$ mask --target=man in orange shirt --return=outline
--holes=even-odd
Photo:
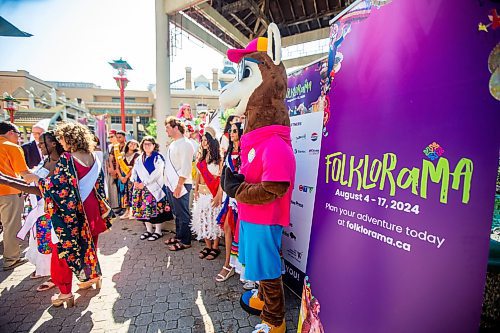
[[[9,270],[25,263],[26,259],[20,259],[20,246],[19,241],[16,236],[21,227],[21,217],[24,201],[19,191],[4,185],[0,185],[0,221],[2,221],[4,230],[3,241],[4,245],[3,262],[3,270]],[[18,144],[20,135],[18,128],[13,124],[5,122],[0,122],[0,172],[11,177],[17,177],[22,176],[26,182],[36,181],[37,177],[29,172],[25,161],[23,152]]]

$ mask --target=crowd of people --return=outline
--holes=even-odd
[[[256,281],[245,280],[244,267],[238,262],[238,207],[235,199],[228,196],[222,189],[221,176],[226,168],[236,172],[240,166],[240,139],[243,133],[241,118],[230,116],[219,139],[214,129],[206,124],[206,113],[202,112],[200,118],[194,119],[189,105],[183,105],[177,116],[168,117],[164,123],[170,142],[158,142],[153,136],[146,136],[141,141],[127,140],[125,131],[108,131],[109,146],[99,150],[99,141],[87,126],[74,122],[62,122],[53,129],[33,126],[32,141],[19,147],[20,131],[15,125],[7,122],[0,122],[0,220],[4,229],[4,251],[3,270],[10,270],[29,261],[36,267],[30,278],[43,280],[36,291],[45,291],[55,287],[60,291],[50,298],[54,306],[73,306],[72,278],[75,274],[80,289],[102,286],[102,272],[97,253],[99,235],[110,228],[114,219],[132,219],[144,225],[144,232],[139,236],[142,241],[156,241],[163,237],[162,223],[175,219],[175,236],[164,240],[170,251],[179,251],[191,248],[192,238],[202,241],[205,245],[198,255],[201,260],[215,260],[221,253],[220,242],[223,238],[225,260],[219,272],[214,272],[214,280],[222,283],[238,272],[246,290],[256,288]],[[19,240],[29,237],[25,258],[21,254]],[[160,153],[161,144],[168,146],[165,154]]]

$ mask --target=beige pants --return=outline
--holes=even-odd
[[[0,196],[0,219],[2,222],[4,229],[3,236],[4,254],[3,252],[4,259],[3,266],[8,267],[18,260],[20,256],[20,244],[18,239],[16,236],[21,227],[21,219],[24,203],[23,198],[16,194],[9,195],[4,195]]]

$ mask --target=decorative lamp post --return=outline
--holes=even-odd
[[[3,104],[3,109],[9,112],[10,118],[10,122],[14,124],[14,114],[18,109],[18,104],[21,103],[5,91],[2,98]]]
[[[115,60],[109,63],[117,72],[116,76],[114,77],[115,81],[120,90],[120,100],[121,118],[122,130],[125,131],[125,123],[126,125],[125,116],[125,108],[124,91],[129,81],[126,77],[126,70],[132,70],[131,66],[124,59],[123,61],[121,57],[119,60]]]

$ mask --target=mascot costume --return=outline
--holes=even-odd
[[[281,241],[283,228],[289,225],[291,196],[295,178],[295,160],[291,145],[291,134],[289,114],[284,101],[287,89],[287,78],[285,68],[281,61],[281,42],[279,30],[274,23],[269,25],[267,38],[260,37],[250,42],[245,49],[230,49],[227,53],[229,60],[238,64],[237,78],[231,83],[224,87],[220,96],[221,105],[226,108],[235,108],[235,115],[246,116],[244,131],[241,141],[241,164],[240,173],[234,173],[229,169],[224,170],[223,190],[231,197],[236,198],[240,220],[239,237],[239,260],[245,267],[245,275],[247,279],[260,282],[258,291],[251,291],[243,295],[241,301],[243,308],[250,312],[251,309],[261,312],[262,323],[257,325],[254,333],[280,333],[286,331],[284,294],[282,278]]]

